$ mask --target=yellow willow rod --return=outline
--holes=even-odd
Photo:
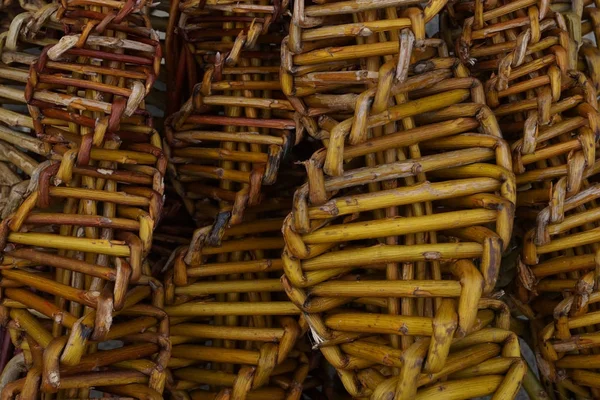
[[[344,250],[325,254],[312,259],[304,260],[302,264],[302,268],[307,271],[327,269],[342,267],[354,267],[395,262],[436,261],[458,259],[467,259],[481,256],[483,249],[482,244],[471,242],[465,242],[463,243],[448,243],[417,245],[404,246],[402,245],[379,245],[367,248]]]
[[[236,302],[221,303],[217,302],[199,302],[197,303],[188,303],[175,306],[166,306],[165,310],[167,314],[173,317],[196,316],[231,316],[276,315],[295,315],[300,314],[300,310],[291,302],[250,302],[246,303]]]
[[[52,248],[102,254],[123,257],[128,257],[130,254],[130,248],[121,241],[97,239],[80,238],[41,233],[22,233],[17,232],[8,234],[8,241],[12,243],[27,245],[48,247]]]
[[[375,221],[351,223],[326,227],[302,237],[303,242],[310,244],[317,244],[374,238],[440,230],[465,227],[493,222],[498,218],[496,210],[475,209],[477,210],[464,210],[424,216],[400,218],[393,218]]]
[[[202,282],[192,284],[188,286],[178,287],[175,288],[175,293],[182,295],[190,295],[199,296],[213,294],[259,292],[275,292],[284,290],[280,280],[278,279],[265,279],[263,280],[249,280]]]
[[[331,296],[348,297],[459,297],[462,290],[461,284],[457,281],[410,280],[400,281],[376,281],[364,280],[362,281],[332,281],[319,284],[310,289],[310,295],[330,297]]]

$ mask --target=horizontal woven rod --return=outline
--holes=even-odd
[[[56,84],[98,91],[120,96],[129,97],[132,93],[131,89],[129,89],[102,83],[79,79],[50,75],[40,75],[39,80],[41,83]]]
[[[592,254],[568,257],[566,256],[554,258],[531,267],[532,271],[536,277],[540,278],[561,273],[565,273],[580,270],[591,269],[595,267],[595,255]]]
[[[241,67],[223,67],[223,75],[227,75],[254,74],[267,74],[274,73],[276,74],[280,72],[280,66],[245,66]]]
[[[515,0],[505,5],[496,7],[488,11],[483,13],[483,20],[488,21],[511,13],[532,6],[537,5],[536,0]]]
[[[112,218],[100,216],[75,214],[45,213],[34,213],[27,216],[25,223],[30,224],[50,224],[71,225],[88,226],[103,227],[133,231],[139,231],[140,225],[138,221],[124,218]]]
[[[506,89],[499,91],[497,95],[500,98],[506,97],[524,92],[528,90],[532,90],[545,85],[550,84],[550,77],[547,75],[537,77],[528,79],[528,80],[514,84],[510,86]]]
[[[555,364],[557,368],[582,369],[593,369],[600,368],[600,355],[596,354],[591,355],[566,355],[561,360],[557,360]],[[600,383],[595,386],[600,387]]]
[[[180,140],[194,142],[210,141],[229,142],[236,142],[271,145],[283,145],[285,140],[281,137],[263,135],[256,132],[239,132],[231,133],[215,131],[193,131],[187,131],[174,133],[174,138]]]
[[[327,191],[337,190],[363,184],[388,180],[393,179],[398,179],[416,175],[417,172],[422,173],[481,162],[492,160],[496,157],[493,149],[477,148],[467,149],[448,152],[441,154],[426,156],[413,160],[395,162],[374,167],[367,167],[356,169],[343,175],[329,178],[325,181],[325,187]]]
[[[293,61],[294,65],[312,65],[337,61],[351,60],[361,58],[361,59],[370,57],[391,55],[399,52],[399,42],[393,41],[369,44],[348,46],[333,48],[330,47],[311,51],[306,53],[300,54],[293,56]]]
[[[277,237],[273,238],[250,238],[226,241],[217,247],[205,247],[201,249],[202,254],[208,255],[213,254],[219,254],[237,251],[244,251],[274,249],[283,249],[285,243],[283,237]]]
[[[202,99],[203,103],[207,105],[237,106],[244,107],[249,107],[261,109],[266,109],[283,110],[294,111],[294,109],[290,102],[286,100],[255,98],[249,98],[241,96],[230,96],[212,95]]]
[[[433,336],[433,318],[417,316],[407,316],[365,313],[347,312],[331,315],[325,317],[325,325],[329,328],[339,331],[365,333],[373,333],[403,335],[418,336]]]
[[[559,122],[551,126],[545,127],[540,128],[537,138],[538,143],[542,143],[566,133],[569,133],[587,125],[589,122],[587,119],[579,116],[575,116]]]
[[[339,37],[356,36],[370,36],[377,32],[380,32],[411,27],[411,22],[409,18],[398,18],[398,19],[370,21],[329,26],[319,27],[312,29],[303,29],[301,37],[303,41],[314,41]]]
[[[108,75],[132,79],[145,80],[149,77],[142,72],[131,70],[121,70],[113,68],[109,68],[87,64],[77,64],[64,62],[46,61],[46,67],[50,69],[55,69],[68,71],[93,76],[98,74],[101,75]]]
[[[296,123],[292,120],[270,118],[272,119],[260,119],[240,117],[232,117],[209,115],[191,115],[185,122],[189,124],[198,124],[221,125],[225,126],[229,125],[233,126],[254,127],[258,127],[278,129],[296,129]]]
[[[460,118],[451,121],[447,121],[432,124],[407,130],[390,133],[383,136],[370,138],[367,142],[353,146],[349,146],[344,149],[344,158],[347,159],[363,155],[374,153],[378,151],[387,150],[393,147],[402,147],[417,144],[424,141],[470,131],[479,127],[479,122],[474,118]]]
[[[211,83],[211,89],[214,90],[281,90],[281,86],[280,82],[276,81],[219,81]]]
[[[82,374],[78,374],[75,376],[69,376],[61,377],[60,382],[60,389],[85,389],[96,386],[117,385],[124,385],[136,383],[140,383],[147,384],[149,378],[141,372],[135,371],[105,371]]]
[[[166,306],[165,310],[167,314],[173,317],[198,316],[228,316],[226,315],[239,316],[268,315],[295,315],[300,314],[300,310],[291,302],[229,302],[225,303],[213,302],[198,302],[196,303],[187,303],[175,306]]]
[[[101,190],[90,189],[71,187],[60,187],[50,186],[49,191],[50,195],[54,197],[71,198],[109,202],[118,204],[143,207],[147,207],[151,202],[148,198],[140,196],[132,195],[122,192],[108,192]]]
[[[531,23],[529,17],[522,17],[520,18],[515,18],[509,21],[497,24],[493,24],[486,26],[482,29],[477,30],[473,30],[471,34],[471,40],[479,40],[487,38],[492,36],[508,28],[513,28],[522,27]],[[510,23],[510,26],[505,26]]]
[[[457,378],[467,378],[475,375],[502,374],[506,373],[515,362],[515,361],[521,359],[518,357],[496,357],[498,358],[489,359],[480,363],[473,367],[465,369],[452,376],[452,377]]]
[[[10,129],[4,126],[0,125],[0,139],[14,145],[16,145],[25,150],[33,152],[37,154],[46,156],[49,155],[49,146],[38,139],[31,137],[24,133]],[[2,117],[0,114],[0,121],[2,121]],[[25,127],[33,128],[33,126],[27,126]],[[9,111],[3,109],[2,112]],[[20,125],[19,123],[14,125]]]
[[[156,326],[159,322],[156,318],[150,317],[139,317],[134,319],[130,319],[126,322],[115,324],[112,325],[109,331],[104,338],[104,340],[117,340],[124,337],[124,336],[136,334],[140,332],[144,332],[150,328]]]
[[[227,170],[223,168],[190,164],[179,166],[177,171],[182,175],[187,175],[211,179],[226,180],[230,180],[243,183],[250,183],[250,173],[245,171]]]
[[[62,268],[107,280],[112,281],[116,280],[116,269],[93,264],[74,258],[65,257],[50,253],[33,250],[33,249],[22,248],[6,253],[17,259],[23,258],[21,259],[31,260],[39,265],[50,266],[57,268]]]
[[[204,160],[220,160],[244,162],[257,163],[267,163],[269,157],[266,153],[262,153],[249,151],[238,151],[219,148],[201,148],[190,147],[186,148],[173,149],[174,156],[188,158]]]
[[[41,233],[24,233],[16,232],[8,234],[8,241],[12,243],[19,244],[59,249],[79,251],[123,257],[128,257],[130,254],[129,246],[126,245],[121,241],[98,239],[93,239],[73,237]]]
[[[361,267],[369,265],[397,262],[436,261],[459,259],[468,259],[482,256],[483,248],[481,244],[472,242],[464,242],[462,243],[448,243],[417,245],[379,245],[371,247],[338,251],[327,253],[312,259],[304,260],[302,263],[303,270],[310,271],[344,267]]]
[[[210,10],[215,10],[231,12],[240,13],[246,13],[250,12],[273,14],[275,11],[275,7],[268,5],[245,4],[240,2],[236,2],[235,4],[209,4],[205,5],[205,9]]]
[[[215,362],[222,362],[232,364],[258,365],[260,354],[258,351],[254,351],[238,349],[233,349],[194,345],[177,345],[172,348],[171,356],[178,358]],[[222,328],[227,329],[227,327]]]
[[[437,400],[464,400],[488,396],[495,393],[502,385],[505,377],[502,375],[486,375],[467,379],[455,380],[450,380],[422,389],[418,391],[415,400],[430,400],[434,398]]]
[[[567,323],[567,327],[570,329],[575,329],[593,325],[600,323],[600,311],[591,312],[578,316],[570,318]]]
[[[79,290],[66,285],[61,284],[50,279],[44,278],[35,274],[14,270],[2,270],[1,272],[4,277],[18,281],[39,290],[56,296],[63,297],[68,300],[72,301],[92,307],[96,307],[98,294],[100,292]]]
[[[434,231],[465,227],[484,224],[496,221],[498,213],[494,210],[477,209],[473,210],[464,210],[414,217],[402,217],[363,222],[349,223],[321,228],[314,232],[302,236],[302,241],[307,244],[317,244],[376,238],[390,236],[405,235],[413,233]]]
[[[304,11],[306,16],[313,17],[319,17],[355,13],[363,11],[371,10],[389,7],[403,7],[418,4],[420,4],[420,0],[379,0],[370,2],[350,0],[351,1],[343,1],[335,3],[329,3],[307,6]]]
[[[338,198],[330,201],[321,206],[309,208],[308,212],[309,218],[314,219],[330,218],[334,215],[338,216],[373,210],[434,200],[439,200],[498,190],[502,183],[492,178],[474,178],[472,179],[460,179],[436,183],[426,182],[412,186],[380,191],[375,193],[370,193]]]
[[[222,263],[212,263],[196,267],[187,268],[186,272],[189,277],[207,277],[211,276],[250,273],[277,271],[284,269],[281,259],[264,259],[262,260],[257,260]]]
[[[93,148],[90,152],[90,157],[92,160],[105,161],[112,161],[123,164],[137,164],[154,165],[157,161],[157,157],[152,154],[134,151],[122,150],[105,149]]]
[[[575,291],[578,281],[579,280],[573,279],[544,279],[539,282],[536,286],[536,290],[540,292],[552,292]]]
[[[534,153],[527,154],[522,156],[520,161],[523,165],[527,165],[552,158],[562,154],[567,154],[574,151],[581,149],[582,147],[581,141],[579,139],[575,139],[567,142],[549,146],[535,151]]]
[[[228,326],[208,325],[192,323],[188,324],[184,323],[175,325],[170,327],[170,334],[174,336],[178,335],[182,336],[198,338],[252,341],[271,342],[278,342],[284,336],[284,329],[272,328],[260,328],[240,326]]]
[[[41,90],[39,91],[35,91],[33,95],[34,99],[60,106],[69,107],[81,111],[91,111],[102,112],[108,114],[110,114],[112,110],[112,104],[98,100],[83,98],[71,95],[61,93],[57,93],[45,90]]]
[[[158,345],[153,343],[141,343],[124,346],[120,348],[95,352],[95,353],[85,355],[81,358],[80,362],[75,365],[61,368],[61,374],[67,375],[79,373],[86,371],[92,371],[102,367],[111,365],[122,361],[135,360],[143,357],[147,357],[151,356],[159,351]]]
[[[567,232],[577,227],[597,221],[600,219],[600,208],[594,208],[587,211],[581,212],[567,216],[562,222],[548,225],[548,228],[550,235],[556,235]]]
[[[35,295],[28,290],[11,288],[5,288],[4,290],[5,298],[19,302],[28,308],[33,309],[54,320],[59,319],[61,324],[66,327],[72,328],[78,319],[70,313],[61,309],[53,303],[42,297]]]
[[[461,284],[457,281],[410,280],[386,281],[359,280],[357,281],[338,281],[319,283],[310,289],[310,294],[315,296],[334,297],[415,297],[421,298],[426,297],[459,297],[462,290]]]
[[[545,254],[561,250],[592,244],[600,240],[600,228],[596,228],[584,232],[574,233],[566,237],[556,238],[547,244],[539,246],[536,249],[538,254]]]
[[[506,53],[514,50],[517,45],[517,40],[513,41],[507,41],[496,44],[473,48],[472,48],[469,55],[475,58],[480,58],[492,56],[503,53]],[[537,51],[549,48],[560,43],[558,37],[547,37],[534,44],[527,47],[526,55],[528,55]]]
[[[198,368],[180,368],[172,371],[173,375],[180,380],[185,380],[196,383],[219,386],[233,386],[238,374],[224,372],[224,371],[211,370]]]
[[[580,368],[574,370],[571,375],[574,381],[580,385],[585,386],[591,387],[596,389],[600,389],[600,373],[584,370],[584,368],[588,366],[586,365],[578,367],[573,368]]]
[[[200,296],[212,294],[242,293],[257,292],[276,292],[284,290],[280,280],[278,279],[255,279],[251,280],[240,280],[205,282],[200,282],[185,286],[175,288],[175,294],[186,295]]]
[[[559,178],[567,175],[568,171],[568,167],[565,163],[565,165],[553,166],[554,167],[541,168],[516,175],[516,184],[520,186],[529,183],[535,182],[539,182],[547,180]]]
[[[575,351],[580,349],[584,349],[600,347],[600,333],[585,333],[583,334],[579,334],[570,338],[557,341],[552,343],[554,350],[558,352],[568,352]]]

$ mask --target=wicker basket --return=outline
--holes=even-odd
[[[173,183],[183,200],[188,210],[200,226],[211,225],[215,215],[206,215],[211,208],[217,209],[217,218],[226,224],[236,224],[242,222],[245,207],[259,204],[264,196],[262,187],[276,183],[281,164],[292,148],[302,138],[302,132],[289,101],[277,97],[279,82],[273,80],[271,72],[254,75],[255,80],[242,79],[229,81],[216,78],[212,67],[206,74],[202,83],[196,86],[194,96],[188,100],[181,110],[167,119],[166,136],[169,146]],[[229,73],[240,73],[239,78],[251,78],[244,73],[246,67],[231,67]],[[197,202],[203,199],[211,200],[210,207],[204,202]]]
[[[39,164],[49,153],[51,147],[32,135],[33,123],[28,113],[24,95],[25,84],[31,55],[22,52],[40,47],[39,44],[27,42],[33,38],[37,35],[28,35],[24,33],[27,22],[34,20],[38,12],[26,11],[15,5],[0,9],[0,77],[0,102],[3,106],[0,110],[0,150],[2,154],[0,164],[2,179],[0,187],[0,219],[4,219],[14,211],[21,203],[29,185],[29,176],[39,173]],[[13,347],[6,326],[0,326],[0,371],[4,370],[13,353]],[[59,31],[50,30],[45,34],[50,38]],[[6,318],[7,310],[3,308],[2,319]],[[8,371],[6,376],[16,373]],[[18,374],[20,370],[12,368]]]
[[[515,192],[509,148],[502,139],[494,116],[483,103],[484,93],[478,81],[467,77],[465,68],[455,59],[436,58],[425,65],[445,66],[451,76],[432,80],[416,66],[407,69],[411,73],[406,80],[398,80],[394,61],[384,64],[379,71],[380,85],[359,95],[353,118],[331,125],[327,149],[317,153],[307,162],[309,182],[295,193],[293,210],[284,223],[285,250],[283,256],[286,289],[291,299],[303,312],[317,346],[335,368],[352,396],[380,398],[414,398],[418,386],[413,381],[420,373],[428,349],[426,373],[437,373],[447,366],[452,336],[463,337],[474,329],[480,297],[493,291],[498,274],[501,254],[512,233]],[[384,375],[397,375],[397,385],[385,389],[377,382],[372,386],[359,384],[362,370],[379,369],[386,365],[387,353],[402,351],[420,358],[407,368],[387,370]],[[524,370],[519,361],[507,381],[491,390],[501,397],[517,389]],[[378,353],[361,343],[351,352],[347,343],[370,337],[382,347]],[[419,336],[431,337],[431,341],[418,341]],[[465,391],[464,398],[476,396]],[[478,259],[479,269],[471,262]]]
[[[436,48],[427,45],[428,40],[425,34],[425,25],[445,6],[446,0],[431,1],[423,11],[416,6],[418,2],[406,0],[385,1],[345,1],[310,4],[304,1],[295,2],[288,36],[283,42],[281,50],[282,68],[281,83],[284,92],[301,117],[309,135],[328,144],[315,117],[323,115],[351,115],[358,95],[374,85],[378,79],[385,79],[377,72],[384,63],[398,58],[396,79],[401,80],[405,79],[410,61],[430,57],[436,54]],[[421,51],[412,52],[413,46]]]
[[[598,346],[597,331],[598,317],[597,304],[600,299],[600,292],[595,292],[584,297],[576,295],[564,299],[554,310],[554,320],[539,332],[539,347],[541,355],[538,360],[543,375],[551,385],[553,391],[566,398],[577,396],[585,398],[595,398],[600,396],[600,390],[598,383],[598,357],[596,350]]]
[[[168,316],[163,312],[164,293],[161,282],[152,278],[146,259],[152,240],[152,232],[160,217],[166,159],[161,152],[161,141],[144,106],[144,99],[158,71],[161,51],[145,13],[145,3],[123,2],[89,2],[50,4],[22,20],[27,28],[15,36],[23,45],[4,47],[3,62],[10,57],[17,66],[32,63],[24,78],[22,68],[10,69],[11,77],[26,84],[24,93],[32,118],[23,120],[30,123],[49,156],[35,171],[20,205],[2,221],[2,303],[13,343],[25,352],[28,369],[27,377],[5,386],[2,398],[10,398],[18,392],[22,398],[36,398],[38,392],[51,393],[61,390],[60,396],[88,399],[90,386],[114,394],[139,398],[160,398],[166,381],[165,369],[170,353]],[[58,23],[69,33],[62,38],[27,36],[29,27],[55,29]],[[117,350],[97,351],[105,340],[119,340],[125,346]],[[25,57],[23,50],[32,45],[44,46],[38,59]]]
[[[598,290],[600,268],[597,264],[596,255],[599,249],[598,217],[596,217],[597,201],[600,196],[600,185],[584,182],[586,188],[577,194],[564,201],[564,204],[556,205],[552,204],[538,214],[536,227],[527,232],[524,243],[520,279],[521,286],[532,293],[521,292],[521,299],[526,302],[531,295],[550,293],[558,293],[587,295],[593,290]]]
[[[579,192],[584,178],[593,172],[596,159],[595,146],[598,124],[596,78],[590,79],[578,70],[577,42],[567,33],[563,15],[531,3],[507,2],[501,6],[485,11],[478,0],[473,5],[475,16],[465,20],[463,33],[458,43],[458,50],[463,58],[476,60],[472,69],[486,81],[487,104],[493,109],[505,137],[510,141],[513,154],[513,166],[519,190],[518,205],[522,207],[521,214],[535,216],[549,201],[556,205]],[[579,52],[585,61],[581,67],[585,72],[594,70],[596,51],[587,45]]]
[[[292,106],[282,93],[279,81],[279,48],[286,25],[280,20],[288,4],[275,1],[256,4],[251,2],[219,3],[192,0],[172,3],[169,29],[167,33],[167,46],[173,50],[167,59],[170,99],[169,117],[166,123],[166,141],[169,148],[173,184],[199,227],[211,225],[217,220],[226,224],[242,223],[245,207],[259,204],[263,196],[263,186],[271,185],[276,181],[282,161],[302,138],[302,126]],[[183,96],[188,99],[176,113],[173,108]]]
[[[173,258],[173,267],[166,278],[167,304],[166,311],[172,319],[171,333],[173,344],[173,357],[169,365],[175,380],[174,391],[188,390],[193,398],[246,399],[299,399],[303,389],[312,386],[314,382],[305,380],[309,371],[309,359],[295,344],[302,333],[297,317],[300,312],[287,298],[279,278],[283,268],[280,256],[284,243],[281,233],[282,217],[290,207],[290,201],[280,203],[272,202],[248,209],[245,222],[229,228],[207,227],[197,230],[189,246],[176,251]]]
[[[251,1],[240,1],[208,2],[204,0],[175,0],[171,2],[170,18],[166,38],[166,47],[170,50],[166,62],[169,93],[168,116],[178,110],[182,101],[190,97],[194,86],[201,81],[207,68],[214,68],[217,77],[232,73],[238,75],[240,71],[230,71],[230,67],[253,66],[244,72],[262,74],[277,71],[279,55],[278,49],[287,28],[281,19],[287,8],[287,1],[270,0],[259,3]]]
[[[5,32],[0,33],[0,55],[2,63],[0,67],[0,101],[3,107],[0,111],[0,150],[2,154],[0,166],[3,181],[1,185],[0,206],[1,210],[0,218],[5,219],[21,202],[29,184],[29,176],[38,175],[40,163],[49,156],[51,147],[33,135],[33,121],[28,112],[24,94],[28,73],[28,67],[36,58],[30,54],[43,46],[43,41],[48,42],[62,34],[57,29],[58,24],[50,20],[56,5],[48,4],[37,10],[25,11],[12,8],[13,15]]]

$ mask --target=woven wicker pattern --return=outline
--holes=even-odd
[[[215,240],[216,227],[206,227],[196,232],[189,247],[181,249],[175,253],[173,269],[166,280],[167,300],[170,305],[165,310],[172,318],[171,334],[174,346],[170,365],[177,390],[192,390],[207,396],[212,392],[218,398],[236,399],[253,398],[298,399],[309,370],[309,361],[304,353],[294,348],[302,332],[297,317],[300,312],[287,298],[279,279],[283,267],[280,257],[284,243],[280,230],[284,218],[273,218],[289,209],[289,202],[263,204],[259,209],[249,208],[245,223],[221,230],[218,243],[208,244]],[[210,390],[203,389],[202,385],[210,385]]]
[[[307,164],[309,182],[295,193],[293,210],[284,223],[285,248],[283,257],[286,289],[291,299],[304,313],[314,341],[326,358],[337,370],[351,396],[382,398],[415,398],[419,373],[440,373],[448,362],[452,335],[463,337],[475,328],[481,295],[492,292],[496,282],[503,245],[510,240],[516,191],[508,146],[501,138],[496,120],[484,103],[484,93],[478,81],[467,77],[466,71],[455,58],[436,58],[406,67],[407,77],[399,77],[395,59],[379,68],[378,86],[359,95],[353,117],[329,126],[327,149],[315,154]],[[518,362],[505,381],[490,391],[501,397],[515,391],[524,372],[524,365]],[[408,366],[389,370],[387,354],[397,354]],[[376,372],[383,377],[365,386],[360,377]],[[377,353],[369,347],[371,340],[380,346]],[[479,271],[471,261],[474,257],[480,260]],[[432,340],[416,340],[421,335]]]
[[[597,397],[600,393],[598,388],[597,357],[595,350],[598,346],[596,327],[598,320],[597,303],[600,297],[598,291],[587,296],[577,295],[567,298],[558,305],[554,312],[554,321],[543,328],[539,334],[540,346],[540,351],[543,358],[539,360],[541,369],[549,380],[555,383],[555,391],[567,397],[571,393],[590,398]]]
[[[522,398],[521,386],[532,399],[600,399],[597,320],[600,278],[600,158],[596,151],[600,134],[600,0],[171,0],[159,4],[141,0],[0,0],[0,389],[0,399],[83,399],[99,397],[190,400],[376,400]]]
[[[157,74],[161,56],[159,44],[149,26],[142,2],[105,2],[103,12],[97,2],[66,2],[47,6],[23,15],[11,25],[3,50],[3,61],[11,62],[8,77],[25,85],[23,95],[32,117],[23,117],[20,125],[33,129],[39,141],[39,154],[49,157],[33,171],[21,203],[2,222],[2,246],[4,253],[2,276],[3,305],[7,310],[9,332],[14,345],[24,351],[26,364],[30,366],[26,377],[6,385],[1,397],[37,398],[38,394],[58,392],[69,398],[88,398],[90,388],[136,398],[160,398],[166,382],[165,370],[170,351],[168,318],[164,312],[164,294],[161,282],[152,277],[146,260],[152,241],[152,232],[160,217],[166,159],[162,154],[160,138],[144,108],[144,99]],[[125,347],[117,350],[103,350],[98,341],[120,340]],[[61,38],[40,34],[47,29],[49,33],[58,28],[69,33]],[[28,150],[35,152],[36,139],[21,139]],[[23,52],[36,44],[41,51],[38,58]],[[18,97],[14,88],[6,92]],[[20,67],[31,63],[28,72]]]
[[[279,56],[278,48],[281,42],[285,28],[282,20],[287,8],[287,1],[271,0],[261,2],[247,1],[218,1],[196,0],[180,1],[171,2],[170,20],[166,38],[166,46],[171,50],[167,56],[166,64],[169,90],[169,104],[167,108],[168,115],[176,112],[181,104],[181,100],[190,97],[195,84],[202,81],[206,68],[213,68],[218,82],[224,74],[232,73],[236,75],[240,73],[228,69],[237,66],[250,66],[248,59],[252,58],[252,69],[246,69],[247,73],[261,73],[277,71]],[[240,80],[238,75],[235,80]]]
[[[0,35],[0,55],[1,59],[0,70],[3,79],[0,83],[0,97],[3,107],[0,111],[0,141],[3,156],[0,166],[2,173],[1,217],[6,218],[20,204],[29,184],[29,177],[39,173],[39,164],[50,154],[50,145],[32,136],[33,120],[29,115],[25,100],[24,92],[28,74],[28,66],[36,58],[28,53],[43,46],[42,41],[51,41],[53,36],[59,38],[61,33],[57,29],[57,24],[51,21],[51,17],[56,9],[55,5],[48,4],[34,11],[12,10],[10,23]],[[41,40],[42,35],[46,40]]]
[[[543,18],[547,11],[538,9],[535,4],[528,7],[529,18],[522,16],[522,9],[514,10],[513,3],[509,2],[505,5],[482,13],[476,12],[474,18],[466,20],[459,47],[464,57],[477,59],[474,68],[478,73],[490,76],[488,71],[498,72],[485,83],[487,102],[498,118],[504,136],[513,139],[513,166],[520,192],[527,191],[519,196],[519,204],[526,206],[551,201],[560,202],[578,192],[584,175],[589,174],[595,162],[595,139],[598,119],[595,89],[586,76],[574,70],[577,60],[576,52],[574,59],[570,54],[576,47],[570,40],[566,31],[560,29],[564,22],[558,13]],[[495,18],[506,18],[501,22],[496,22]],[[576,135],[566,136],[575,131]],[[550,188],[550,181],[555,185]]]
[[[241,223],[245,207],[259,204],[263,198],[262,187],[274,184],[283,160],[302,136],[291,105],[287,100],[277,97],[279,82],[271,80],[272,72],[267,72],[262,79],[250,81],[244,79],[235,81],[217,80],[212,69],[205,74],[204,82],[194,89],[195,95],[176,113],[167,122],[166,136],[170,146],[170,157],[175,187],[186,203],[186,208],[201,226],[207,224],[201,220],[209,218],[209,224],[214,216],[206,216],[207,204],[203,202],[196,204],[194,200],[211,199],[211,203],[226,220],[219,223]],[[245,67],[232,67],[230,72],[245,72]]]
[[[592,333],[597,285],[597,269],[595,259],[597,241],[595,212],[597,195],[596,178],[598,167],[596,152],[598,129],[596,60],[599,52],[592,41],[598,12],[593,2],[546,2],[502,1],[492,5],[476,1],[459,3],[453,11],[456,19],[465,18],[461,35],[457,43],[457,51],[463,58],[472,62],[472,71],[485,81],[487,103],[497,116],[503,134],[511,143],[514,170],[518,189],[517,202],[523,237],[523,246],[515,288],[521,303],[519,309],[531,322],[532,344],[541,355],[537,361],[547,392],[566,398],[573,396],[596,397],[600,395],[587,374],[594,364],[582,357],[593,352],[576,340],[570,344],[571,335]]]
[[[444,0],[430,2],[424,10],[414,7],[418,2],[403,0],[374,2],[344,1],[313,4],[305,1],[295,2],[288,36],[284,41],[281,49],[282,69],[281,81],[284,92],[300,115],[308,133],[315,138],[327,142],[317,122],[313,117],[329,114],[351,113],[358,95],[383,76],[376,74],[381,65],[393,58],[398,60],[396,67],[396,79],[402,80],[406,78],[411,57],[422,58],[436,53],[432,46],[428,51],[411,53],[413,47],[423,48],[426,44],[425,24],[439,12],[445,4]]]

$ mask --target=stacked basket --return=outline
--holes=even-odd
[[[314,380],[307,380],[310,364],[305,348],[296,344],[303,331],[298,318],[300,311],[287,298],[279,278],[282,273],[281,253],[284,246],[281,230],[284,216],[290,211],[293,191],[302,181],[290,159],[291,149],[302,139],[302,129],[293,107],[283,94],[279,80],[279,45],[283,36],[282,5],[277,1],[255,4],[251,2],[217,4],[209,2],[186,1],[170,17],[177,20],[177,30],[171,31],[167,41],[176,47],[169,57],[172,102],[176,103],[181,96],[191,95],[180,109],[167,118],[165,136],[169,151],[171,180],[197,227],[189,243],[174,252],[166,279],[167,305],[166,311],[172,320],[173,357],[169,365],[174,377],[174,396],[209,399],[299,399],[302,392],[314,386]]]
[[[595,261],[598,245],[596,209],[598,164],[596,152],[598,134],[597,75],[597,49],[584,36],[596,31],[598,11],[591,2],[528,2],[506,1],[489,8],[481,1],[460,3],[454,14],[472,13],[464,22],[457,50],[464,58],[472,61],[474,73],[486,81],[487,102],[498,118],[504,137],[510,140],[518,190],[517,203],[524,231],[522,261],[519,266],[517,293],[523,302],[531,301],[540,321],[532,324],[533,343],[537,348],[539,365],[549,393],[557,392],[566,399],[572,396],[599,397],[598,384],[594,382],[594,342],[585,340],[585,334],[593,334],[594,317],[599,271]]]
[[[161,52],[158,40],[150,26],[145,2],[65,2],[26,11],[15,18],[3,42],[3,75],[22,87],[22,91],[7,85],[2,96],[18,103],[26,100],[31,117],[14,113],[14,126],[28,128],[38,139],[31,138],[20,130],[7,131],[5,140],[40,157],[34,168],[21,169],[30,179],[21,196],[8,204],[2,224],[2,306],[12,342],[22,353],[28,371],[26,377],[4,385],[1,398],[51,398],[53,392],[61,398],[88,398],[92,387],[102,392],[137,398],[160,398],[166,383],[166,366],[170,353],[168,318],[164,312],[164,293],[161,282],[151,276],[146,259],[152,242],[152,232],[160,217],[166,160],[161,149],[161,140],[144,105],[144,99],[153,85],[160,66]],[[63,36],[54,33],[61,30],[67,33]]]
[[[600,1],[577,0],[173,0],[159,5],[142,0],[0,0],[0,372],[0,399],[73,399],[115,395],[120,398],[197,400],[407,399],[515,399],[522,385],[532,399],[600,398],[600,316],[600,159],[598,155],[600,72]],[[523,338],[533,350],[536,362],[521,357]]]
[[[494,289],[503,248],[510,240],[516,193],[509,148],[502,138],[496,120],[486,105],[483,87],[456,58],[450,57],[442,40],[425,38],[425,24],[445,3],[432,1],[426,8],[397,8],[407,2],[355,3],[349,8],[347,2],[308,6],[296,1],[286,50],[281,53],[286,70],[281,82],[292,82],[288,96],[304,117],[320,116],[308,132],[326,144],[307,163],[308,182],[295,193],[293,210],[284,223],[284,285],[292,301],[302,310],[314,342],[338,373],[347,391],[355,398],[429,398],[446,389],[451,398],[468,398],[492,394],[501,399],[515,396],[525,371],[515,335],[508,331],[509,315],[505,304],[488,297]],[[492,372],[475,372],[471,367],[483,363],[503,365]],[[347,19],[332,17],[340,11],[350,14]],[[437,380],[449,378],[441,387]],[[314,83],[314,90],[301,88]],[[498,349],[487,354],[486,347]]]

